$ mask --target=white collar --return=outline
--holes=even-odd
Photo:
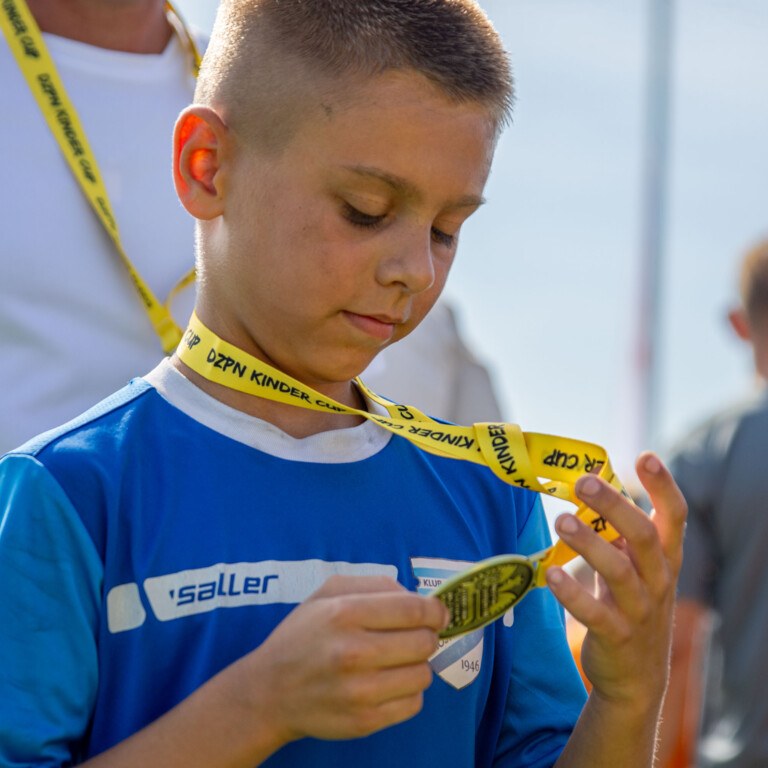
[[[366,459],[376,454],[388,444],[392,434],[369,420],[358,426],[323,432],[300,439],[288,435],[273,424],[235,409],[210,396],[190,381],[165,358],[161,363],[143,378],[170,404],[194,420],[219,433],[239,442],[278,458],[315,463],[347,463]],[[367,410],[386,416],[386,410],[366,398]]]

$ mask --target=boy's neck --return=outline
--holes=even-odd
[[[230,407],[273,424],[291,437],[299,439],[323,432],[356,426],[364,422],[364,417],[320,412],[273,401],[247,394],[208,380],[187,366],[174,354],[171,358],[171,364],[190,381],[207,394]],[[363,397],[353,382],[342,382],[330,388],[324,388],[321,393],[342,404],[362,410],[368,410]]]
[[[144,54],[158,54],[163,52],[172,34],[172,28],[166,17],[164,0],[124,0],[120,2],[108,2],[100,0],[27,0],[29,8],[42,31],[105,49]]]

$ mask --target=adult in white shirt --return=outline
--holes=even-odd
[[[0,454],[38,433],[66,421],[125,383],[137,371],[151,370],[163,355],[163,349],[115,247],[74,178],[28,86],[4,36],[0,35],[0,69],[3,85],[3,107],[0,111],[0,151],[6,174],[0,204]],[[75,107],[105,183],[126,253],[154,294],[162,303],[194,261],[193,223],[176,199],[171,174],[172,129],[177,115],[191,100],[194,88],[193,62],[189,51],[166,17],[164,0],[123,0],[119,3],[90,0],[27,0],[65,89]],[[183,328],[194,302],[194,288],[182,290],[170,307],[176,320]]]

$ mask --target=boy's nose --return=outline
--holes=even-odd
[[[398,284],[405,288],[408,293],[415,294],[425,291],[432,286],[435,280],[435,270],[431,234],[431,229],[426,238],[420,233],[412,233],[409,237],[401,239],[389,249],[388,253],[381,258],[377,267],[377,280],[382,285],[391,285]]]

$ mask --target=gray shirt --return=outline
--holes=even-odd
[[[722,660],[718,690],[714,698],[717,707],[704,718],[699,765],[735,768],[766,768],[768,764],[768,392],[763,391],[756,397],[720,413],[689,435],[678,447],[669,465],[690,506],[683,561],[678,590],[679,598],[695,600],[713,608],[719,619],[718,645]]]

